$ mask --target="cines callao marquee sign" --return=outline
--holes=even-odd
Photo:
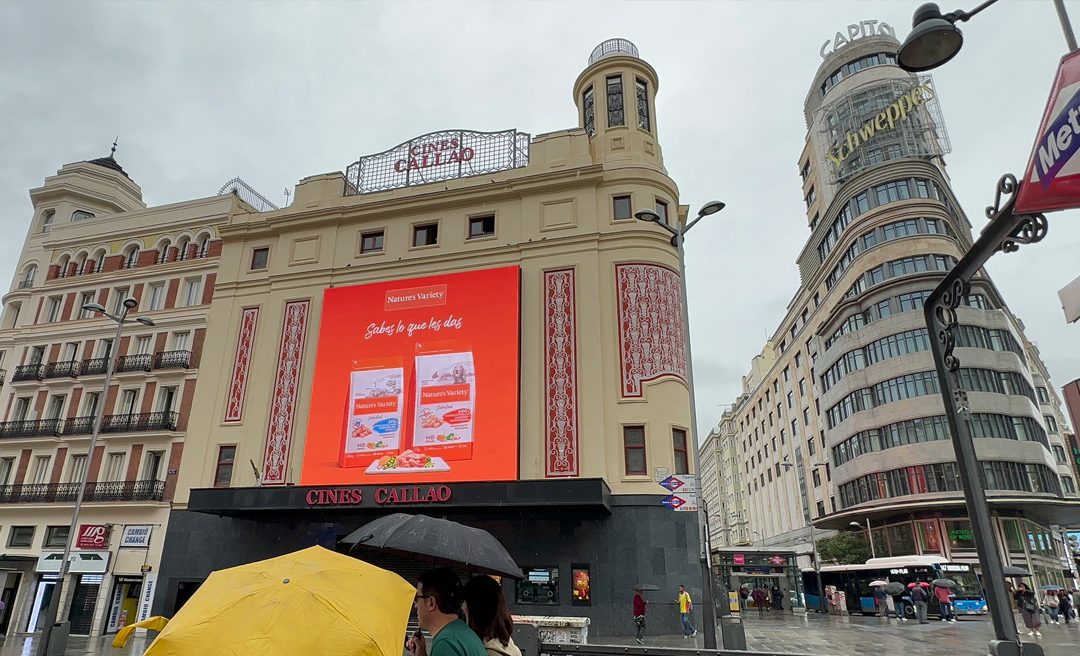
[[[860,126],[847,131],[845,135],[833,144],[826,156],[834,169],[838,171],[842,166],[844,161],[875,136],[894,129],[910,118],[911,114],[936,97],[930,81],[926,80],[898,97],[878,114],[867,120]]]

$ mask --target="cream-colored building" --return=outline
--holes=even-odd
[[[785,316],[744,379],[736,419],[751,531],[766,545],[809,551],[808,524],[834,529],[870,525],[877,556],[940,555],[959,561],[975,561],[970,525],[964,515],[962,491],[940,397],[922,309],[925,298],[971,243],[971,226],[951,189],[942,156],[949,149],[932,79],[906,73],[894,64],[898,43],[888,27],[870,20],[851,27],[858,37],[827,44],[804,106],[808,138],[799,162],[809,237],[798,259],[801,281]],[[1044,365],[990,278],[975,278],[970,294],[958,310],[961,380],[969,394],[977,453],[984,464],[988,494],[1008,562],[1033,567],[1040,582],[1060,582],[1059,549],[1049,527],[1078,511],[1075,480],[1061,456],[1061,410]]]
[[[742,460],[739,445],[740,437],[737,428],[737,415],[735,410],[726,411],[717,426],[711,431],[699,448],[699,484],[702,498],[707,502],[706,511],[712,546],[734,546],[751,544],[752,538],[746,502],[747,498],[741,471]]]
[[[605,634],[632,630],[616,605],[629,599],[638,577],[673,589],[681,581],[700,594],[696,514],[670,511],[659,503],[666,493],[657,483],[668,475],[693,471],[678,261],[666,232],[632,217],[638,209],[654,210],[672,224],[686,219],[677,188],[665,169],[654,105],[658,76],[629,42],[614,39],[599,46],[571,89],[578,115],[575,127],[537,135],[454,131],[425,135],[339,171],[301,179],[289,207],[269,212],[234,212],[219,230],[224,243],[204,355],[220,367],[202,370],[182,465],[156,609],[171,615],[198,582],[217,567],[316,543],[338,548],[340,539],[366,521],[388,512],[389,488],[374,486],[360,474],[330,489],[302,475],[319,350],[326,289],[508,267],[520,269],[520,332],[491,339],[520,339],[520,388],[516,427],[499,438],[517,442],[517,481],[448,482],[420,475],[419,483],[444,483],[437,511],[492,530],[543,585],[507,590],[516,613],[589,615]],[[592,573],[592,597],[584,600],[578,587]],[[424,508],[395,497],[395,505],[413,513]],[[434,161],[469,162],[449,172]],[[396,561],[387,564],[410,576],[409,564]],[[546,602],[539,606],[529,600],[538,589]]]
[[[111,633],[149,611],[194,397],[196,374],[200,368],[209,302],[213,294],[221,244],[216,230],[241,203],[233,194],[147,208],[140,188],[111,156],[66,165],[29,193],[34,208],[9,293],[4,295],[0,331],[0,364],[2,371],[0,442],[0,573],[6,607],[0,615],[0,630],[7,635],[39,631],[53,592],[81,475],[88,478],[70,575],[65,583],[60,617],[70,620],[73,635]],[[117,344],[115,322],[82,307],[95,302],[118,315],[126,298],[137,302]],[[94,453],[88,453],[95,414],[103,410],[101,435]],[[110,359],[116,366],[109,390],[102,388]],[[153,326],[133,322],[135,316],[151,319]]]

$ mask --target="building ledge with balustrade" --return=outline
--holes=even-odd
[[[68,419],[43,419],[0,422],[0,439],[16,439],[40,437],[56,437],[92,434],[95,416],[82,416]],[[102,419],[101,433],[119,433],[161,431],[176,432],[180,413],[169,411],[163,412],[116,414],[105,415]]]
[[[16,383],[32,381],[39,382],[49,379],[74,378],[105,374],[109,363],[109,357],[78,360],[20,365],[13,370],[11,382]],[[149,354],[125,355],[117,358],[115,372],[118,373],[172,369],[187,369],[191,367],[191,350],[175,350]]]
[[[165,480],[137,480],[135,481],[113,481],[87,482],[84,496],[84,503],[109,502],[130,502],[135,501],[160,502],[164,500]],[[42,483],[40,484],[21,484],[0,486],[0,504],[45,503],[70,503],[75,502],[79,487],[79,483]]]

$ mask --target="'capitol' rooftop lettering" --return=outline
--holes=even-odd
[[[819,52],[824,59],[837,50],[860,38],[885,35],[895,37],[895,31],[889,24],[875,20],[866,20],[855,24],[848,25],[846,38],[840,31],[836,33],[832,41],[827,40],[823,43]],[[832,50],[827,50],[830,45],[834,46]]]

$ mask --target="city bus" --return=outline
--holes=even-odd
[[[846,611],[850,614],[873,614],[877,612],[870,583],[875,580],[900,582],[907,588],[908,583],[929,582],[939,578],[947,578],[955,582],[953,607],[957,616],[968,615],[979,615],[987,613],[987,606],[981,583],[970,563],[951,563],[941,556],[904,556],[870,559],[864,564],[829,566],[820,569],[821,584],[825,587],[832,586],[845,594]],[[821,593],[817,585],[817,575],[813,569],[803,570],[805,604],[807,609],[820,609]],[[932,599],[928,606],[928,615],[940,616],[937,602]],[[908,604],[906,611],[908,617],[914,617],[914,608]],[[932,588],[927,591],[932,595]]]

